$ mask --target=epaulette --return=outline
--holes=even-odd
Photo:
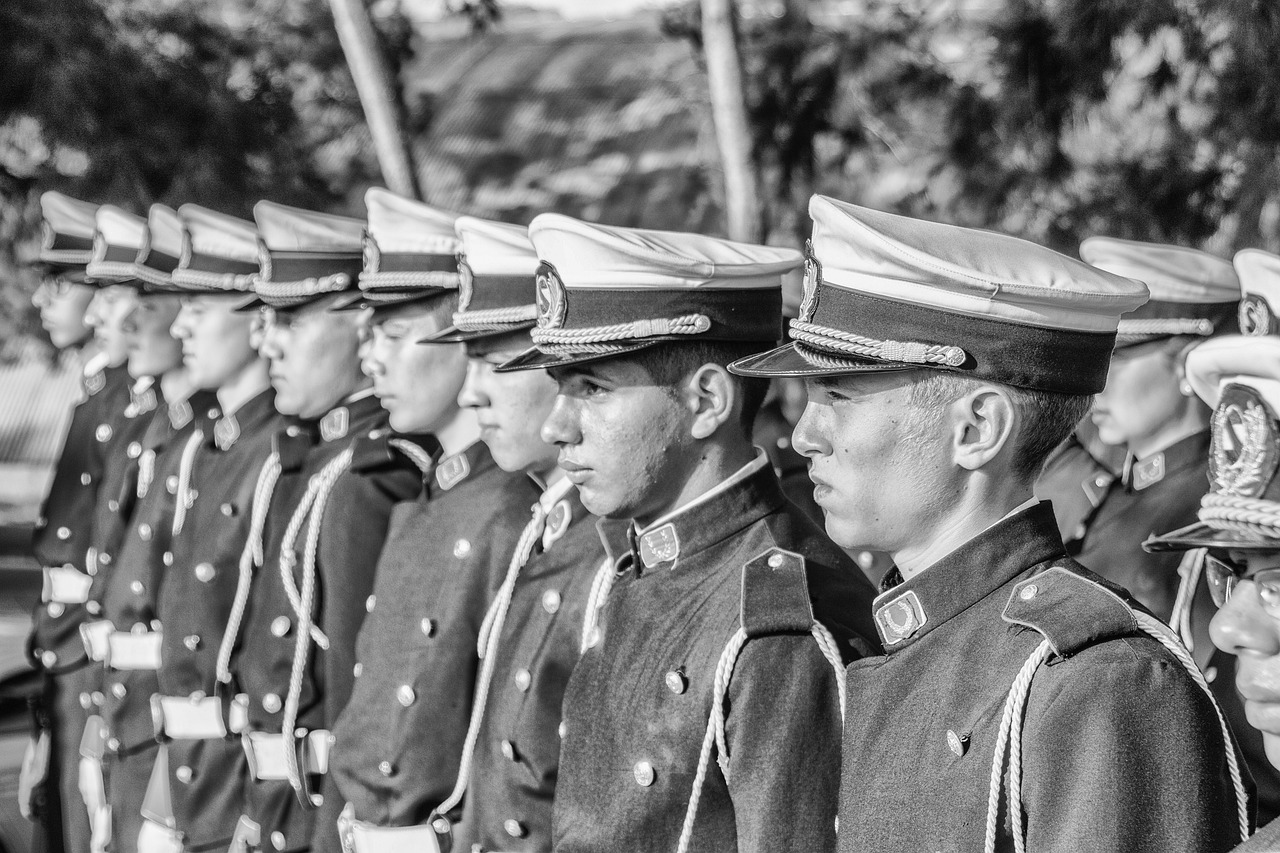
[[[1006,622],[1032,629],[1043,636],[1049,643],[1056,656],[1065,657],[1103,641],[1133,634],[1139,630],[1132,608],[1121,596],[1101,584],[1061,566],[1056,566],[1015,585],[1003,613]]]
[[[355,437],[352,443],[352,458],[350,470],[363,472],[389,468],[407,468],[413,463],[389,443],[398,436],[389,429],[376,429]]]
[[[311,449],[315,442],[314,436],[307,430],[295,424],[288,427],[274,436],[272,442],[274,452],[278,454],[282,471],[298,470],[302,468]]]
[[[783,633],[811,631],[814,619],[808,590],[804,556],[774,546],[744,564],[742,573],[741,624],[748,638]]]

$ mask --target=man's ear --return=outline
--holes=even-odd
[[[724,366],[708,362],[693,371],[684,380],[682,391],[687,405],[693,419],[690,428],[691,435],[698,440],[709,438],[727,421],[734,416],[738,403],[738,386]]]
[[[957,465],[968,470],[978,470],[989,465],[1010,445],[1020,428],[1020,414],[1007,390],[998,386],[982,385],[958,398],[947,407],[952,420],[953,459]]]

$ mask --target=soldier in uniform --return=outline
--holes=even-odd
[[[1119,317],[1146,301],[1145,286],[1014,238],[886,214],[816,196],[809,205],[814,227],[804,310],[791,327],[794,343],[734,365],[742,373],[806,376],[810,402],[794,433],[795,447],[809,457],[818,500],[835,541],[887,550],[898,568],[886,577],[873,614],[887,653],[849,666],[840,821],[840,850],[1226,851],[1248,832],[1250,805],[1230,733],[1193,661],[1167,626],[1065,555],[1050,507],[1032,498],[1032,484],[1045,456],[1069,433],[1104,384]]]
[[[1100,472],[1093,464],[1081,472],[1081,461],[1092,462],[1092,455],[1060,451],[1049,461],[1037,487],[1038,497],[1068,506],[1081,493],[1088,497],[1092,509],[1075,528],[1061,530],[1069,554],[1089,569],[1129,591],[1145,608],[1169,623],[1179,584],[1177,555],[1144,553],[1140,545],[1150,534],[1179,527],[1193,520],[1205,477],[1209,411],[1193,393],[1183,371],[1186,352],[1212,335],[1233,331],[1241,285],[1230,262],[1194,249],[1093,236],[1081,244],[1081,259],[1104,270],[1145,282],[1152,296],[1149,301],[1120,320],[1106,387],[1095,398],[1091,419],[1102,442],[1125,447],[1128,454],[1119,477]],[[1067,468],[1087,479],[1063,476]],[[1199,647],[1209,647],[1206,636]]]
[[[200,420],[216,416],[216,400],[211,393],[195,391],[182,364],[180,345],[169,333],[179,302],[169,289],[170,274],[182,253],[183,229],[176,210],[154,204],[147,218],[147,238],[136,262],[90,264],[98,277],[113,277],[139,290],[136,306],[126,322],[131,375],[153,377],[165,400],[151,415],[144,434],[125,454],[137,463],[127,482],[131,493],[122,494],[119,518],[125,522],[111,570],[97,573],[90,588],[89,602],[96,605],[98,619],[84,628],[91,656],[102,661],[103,671],[99,708],[105,749],[103,761],[110,818],[110,849],[116,853],[136,850],[141,821],[140,809],[156,753],[149,702],[155,691],[161,639],[155,608],[155,595],[164,574],[174,510],[181,446]]]
[[[260,484],[264,521],[260,536],[251,537],[252,571],[241,573],[236,599],[218,655],[230,665],[218,673],[235,699],[248,767],[244,813],[231,847],[283,851],[309,850],[315,827],[326,837],[337,835],[331,821],[316,820],[317,808],[333,809],[333,788],[327,777],[330,730],[350,694],[356,637],[393,506],[420,491],[419,469],[389,443],[385,415],[360,369],[358,315],[328,309],[355,290],[362,263],[363,221],[296,209],[264,201],[254,207],[257,230],[265,247],[251,305],[264,305],[268,312],[260,353],[267,358],[278,411],[307,422],[288,430]]]
[[[276,437],[287,425],[276,411],[265,364],[250,341],[255,316],[235,310],[250,292],[251,277],[259,271],[255,225],[190,204],[178,209],[189,241],[180,266],[172,272],[171,286],[182,294],[182,306],[171,330],[182,346],[183,362],[195,387],[216,391],[220,417],[191,435],[183,446],[176,480],[179,514],[173,520],[164,576],[155,598],[156,615],[164,626],[157,693],[147,718],[163,744],[143,803],[144,825],[138,848],[144,851],[182,849],[190,853],[227,848],[243,808],[246,761],[243,748],[228,719],[228,703],[217,678],[219,645],[231,612],[255,509],[254,492]]]
[[[439,811],[447,813],[462,799],[463,815],[452,845],[458,851],[551,851],[552,806],[559,765],[559,728],[566,685],[580,654],[582,625],[592,586],[605,554],[593,518],[584,508],[574,486],[557,466],[557,448],[543,441],[539,431],[555,399],[557,386],[542,370],[498,374],[494,368],[529,349],[536,315],[535,274],[539,262],[525,227],[462,216],[455,225],[462,243],[460,301],[451,326],[429,340],[466,342],[469,366],[458,401],[476,414],[483,438],[498,466],[508,472],[529,474],[543,487],[515,553],[509,555],[506,576],[486,618],[480,640],[481,670],[458,782]]]
[[[36,726],[23,770],[20,801],[23,812],[38,821],[34,848],[55,853],[66,850],[87,850],[90,829],[78,790],[79,739],[87,716],[79,701],[85,669],[82,655],[71,658],[69,667],[56,668],[58,634],[69,644],[79,645],[78,624],[84,617],[85,558],[90,532],[89,523],[107,461],[103,443],[95,439],[95,432],[108,428],[128,404],[128,377],[123,346],[107,346],[94,335],[85,313],[95,291],[85,280],[84,268],[91,258],[97,206],[53,192],[41,196],[43,233],[37,264],[44,277],[32,298],[54,345],[62,349],[83,345],[82,399],[74,412],[33,537],[33,552],[45,576],[42,598],[34,613],[30,648],[42,650],[32,660],[44,673],[41,698],[35,710]],[[52,666],[44,667],[44,651],[53,651]]]
[[[460,409],[457,400],[467,367],[465,347],[457,341],[420,346],[419,340],[448,327],[458,306],[459,279],[455,216],[376,188],[368,190],[369,241],[360,300],[372,310],[372,338],[364,364],[398,434],[429,434],[419,459],[424,488],[417,499],[396,506],[357,646],[356,679],[352,697],[336,728],[331,771],[345,805],[338,824],[344,849],[362,851],[430,850],[438,841],[430,819],[457,784],[478,670],[476,649],[485,615],[505,575],[539,491],[528,475],[503,471],[481,441],[474,413]]]
[[[549,370],[559,395],[542,430],[589,512],[599,515],[608,560],[596,581],[583,630],[584,652],[566,690],[552,841],[556,851],[818,851],[834,849],[844,660],[869,652],[871,587],[857,568],[783,493],[766,454],[752,447],[750,431],[767,383],[738,379],[727,372],[727,363],[780,337],[780,276],[802,263],[798,252],[686,234],[598,226],[553,213],[535,217],[529,232],[540,258],[535,349],[501,368]]]

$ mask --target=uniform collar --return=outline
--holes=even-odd
[[[896,569],[881,588],[888,587],[874,600],[873,613],[876,626],[887,653],[891,654],[908,646],[986,597],[1032,566],[1065,555],[1050,503],[1040,502],[1007,516],[909,580],[901,581]]]
[[[712,489],[679,508],[653,521],[642,531],[636,529],[632,520],[600,519],[599,530],[607,553],[619,570],[626,568],[626,557],[639,574],[658,569],[674,570],[682,561],[726,539],[782,506],[784,501],[776,476],[768,464],[768,457],[758,450],[756,458]]]
[[[245,432],[252,434],[276,416],[274,405],[275,395],[274,390],[268,388],[246,401],[234,412],[224,413],[214,423],[208,440],[221,451],[228,451]]]
[[[157,387],[153,377],[140,377],[134,382],[129,391],[130,401],[124,411],[124,417],[132,419],[152,411],[157,407],[159,400]]]
[[[321,441],[325,442],[340,441],[355,433],[365,433],[375,426],[375,421],[382,411],[380,403],[369,388],[352,395],[319,419],[317,427]]]
[[[434,496],[441,492],[446,492],[456,487],[461,483],[496,465],[483,442],[475,441],[465,449],[455,454],[438,456],[433,475],[428,483],[425,492],[430,496]]]
[[[564,535],[572,524],[588,514],[581,502],[577,489],[567,477],[562,476],[559,480],[542,491],[537,502],[546,519],[541,538],[541,546],[544,551]]]
[[[1208,457],[1211,435],[1207,429],[1187,437],[1164,449],[1139,460],[1131,455],[1126,459],[1122,479],[1125,489],[1131,493],[1142,491],[1160,482],[1171,474],[1196,465],[1204,465]]]

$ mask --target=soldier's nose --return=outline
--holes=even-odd
[[[1248,581],[1242,581],[1232,593],[1230,599],[1215,615],[1210,624],[1210,635],[1214,645],[1223,651],[1233,655],[1273,656],[1280,654],[1280,622],[1265,612],[1255,584]]]

